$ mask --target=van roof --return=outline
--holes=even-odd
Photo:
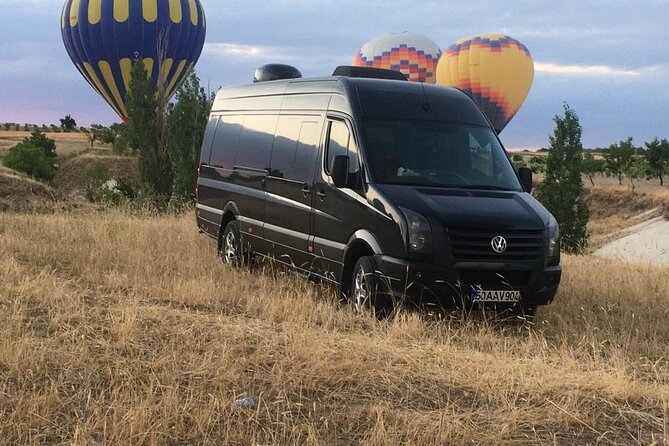
[[[277,100],[284,95],[307,94],[325,94],[338,93],[348,97],[352,107],[359,107],[359,113],[365,116],[392,117],[411,119],[431,119],[488,126],[488,121],[473,101],[461,91],[454,88],[406,81],[356,77],[336,76],[288,79],[221,88],[217,94],[213,110],[225,110],[223,101],[238,99],[267,97],[267,109],[276,109]]]

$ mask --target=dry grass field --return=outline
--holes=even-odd
[[[90,149],[90,142],[86,134],[82,133],[58,133],[46,132],[45,136],[56,141],[56,149],[58,156],[66,158],[75,155],[84,151]],[[2,130],[0,133],[0,158],[6,154],[10,147],[20,142],[25,138],[30,136],[30,132],[20,131],[6,131]],[[102,147],[97,141],[93,147],[99,148]]]
[[[617,177],[608,177],[599,175],[594,178],[595,185],[593,187],[587,177],[583,177],[583,182],[586,189],[595,190],[604,190],[627,191],[633,192],[630,182],[627,178],[623,177],[622,185],[620,185]],[[634,181],[635,187],[634,192],[657,196],[669,201],[669,177],[664,177],[664,185],[660,185],[659,179],[643,180]]]
[[[276,273],[252,273],[228,269],[218,262],[212,241],[196,232],[193,216],[157,217],[109,211],[94,213],[57,213],[48,216],[0,214],[0,444],[137,445],[283,445],[578,444],[660,445],[669,443],[669,270],[566,255],[563,285],[555,304],[541,310],[535,323],[511,323],[483,317],[450,317],[440,320],[421,312],[402,312],[387,322],[356,316],[335,298],[333,291]],[[248,394],[258,399],[255,409],[234,406],[235,398]]]

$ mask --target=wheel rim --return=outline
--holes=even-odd
[[[233,265],[237,265],[237,255],[238,251],[237,240],[233,231],[229,231],[226,236],[224,242],[224,259],[226,264]]]
[[[354,277],[353,292],[353,300],[354,310],[357,312],[362,312],[364,307],[368,301],[370,296],[370,292],[369,287],[367,281],[365,277],[365,272],[363,268],[359,266]]]

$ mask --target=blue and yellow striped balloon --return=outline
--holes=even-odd
[[[205,40],[206,24],[204,12],[199,0],[66,0],[62,13],[61,22],[62,35],[67,52],[81,74],[123,120],[127,122],[126,93],[129,89],[130,73],[133,61],[142,58],[154,84],[163,86],[170,99],[180,82],[194,66],[200,56]],[[165,56],[159,58],[159,52]]]

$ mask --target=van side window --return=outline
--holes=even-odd
[[[321,123],[319,118],[311,116],[284,116],[279,117],[279,123],[271,157],[271,175],[280,178],[284,178],[299,181],[306,181],[311,175],[320,135]]]
[[[358,165],[357,148],[348,128],[348,127],[343,121],[331,121],[327,151],[325,170],[328,173],[335,156],[341,155],[345,155],[349,156],[349,172],[354,173],[358,171]]]
[[[237,149],[237,154],[234,164],[237,167],[244,167],[258,169],[268,169],[270,162],[270,156],[276,128],[278,120],[278,116],[274,115],[247,115],[244,121],[244,125],[239,138],[239,143]]]
[[[209,160],[209,164],[213,166],[231,169],[233,166],[237,150],[239,138],[244,121],[244,116],[237,116],[227,115],[221,117],[216,128],[211,154]]]
[[[313,158],[316,153],[320,134],[318,122],[314,121],[306,121],[302,123],[293,165],[296,170],[310,170],[313,163]]]

